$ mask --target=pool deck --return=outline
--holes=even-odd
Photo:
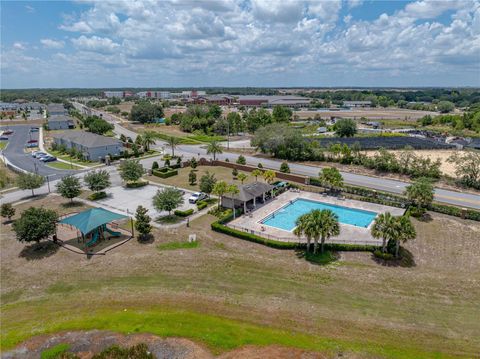
[[[287,191],[246,215],[244,215],[228,223],[228,226],[240,230],[258,235],[266,238],[289,242],[306,242],[306,238],[298,239],[292,232],[269,226],[261,223],[263,219],[292,201],[300,198],[346,207],[380,213],[390,212],[391,214],[396,216],[403,215],[404,209],[366,202],[348,199],[340,199],[336,197],[309,192],[300,191],[300,192]],[[358,227],[351,225],[340,223],[340,235],[332,238],[326,243],[364,244],[373,245],[380,245],[382,240],[373,238],[369,232],[373,222],[366,228]]]

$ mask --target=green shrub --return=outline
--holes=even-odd
[[[385,253],[378,249],[373,252],[373,253],[375,257],[386,260],[392,260],[394,257],[394,255],[390,253]]]
[[[66,343],[61,343],[43,351],[42,351],[41,355],[41,359],[53,359],[57,358],[68,350],[70,349],[70,345]]]
[[[233,213],[211,224],[211,229],[217,232],[223,233],[234,237],[252,242],[261,244],[278,249],[299,249],[306,248],[306,243],[289,242],[285,242],[268,239],[258,236],[254,234],[237,230],[224,225],[226,223],[233,217]],[[378,248],[377,246],[367,245],[341,244],[328,243],[324,245],[326,250],[335,251],[368,251],[372,252]]]
[[[208,203],[204,201],[199,201],[196,203],[198,210],[201,210],[207,207],[208,205]]]
[[[135,182],[127,182],[126,184],[126,188],[139,188],[147,185],[150,183],[147,181],[139,181]]]
[[[181,217],[187,217],[193,214],[194,213],[194,209],[189,209],[184,211],[180,210],[175,210],[174,213],[176,216]]]
[[[152,173],[153,175],[162,178],[167,178],[178,175],[178,170],[167,167],[165,167],[155,170],[153,170]]]
[[[99,192],[95,192],[89,195],[88,198],[89,200],[94,201],[105,198],[107,197],[107,193],[103,191]]]
[[[157,160],[156,162],[155,160],[152,164],[152,168],[151,166],[152,171],[158,169],[159,167]]]

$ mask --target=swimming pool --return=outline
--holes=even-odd
[[[298,217],[315,209],[329,209],[338,215],[339,221],[340,223],[367,228],[377,215],[377,213],[369,211],[351,208],[300,198],[281,208],[264,219],[262,221],[263,224],[291,232],[295,227],[295,223]]]

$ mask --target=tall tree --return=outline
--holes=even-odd
[[[13,230],[15,231],[17,240],[21,242],[39,242],[43,239],[45,239],[54,234],[56,230],[56,224],[58,220],[58,214],[53,210],[46,209],[42,207],[30,207],[21,214],[20,218],[13,223]]]
[[[58,191],[62,197],[69,198],[72,203],[73,199],[81,194],[81,185],[80,180],[76,177],[72,175],[67,175],[58,182],[56,186]]]
[[[387,241],[391,240],[395,240],[397,233],[397,229],[396,220],[394,216],[392,216],[390,212],[386,212],[381,214],[377,216],[371,229],[371,233],[374,238],[382,238],[383,242],[382,247],[382,251],[386,252],[387,245]]]
[[[241,182],[242,186],[244,182],[248,177],[249,176],[244,173],[239,173],[237,176],[237,177]]]
[[[253,170],[251,174],[255,177],[255,181],[257,181],[259,176],[263,176],[263,171],[259,170],[261,169],[256,169],[254,170]]]
[[[150,146],[155,144],[155,140],[157,136],[155,132],[153,131],[147,131],[143,132],[143,139],[142,144],[144,148],[145,151],[149,151],[150,150]]]
[[[29,189],[32,191],[32,196],[34,196],[34,189],[40,188],[44,183],[45,181],[44,177],[42,176],[30,173],[23,173],[18,176],[17,181],[17,185],[20,189],[24,190]]]
[[[213,159],[214,161],[216,160],[216,156],[217,154],[221,154],[223,152],[220,143],[217,141],[212,141],[208,144],[207,149],[207,154],[211,154],[213,155]]]
[[[326,167],[321,170],[321,171],[319,175],[319,179],[323,186],[327,187],[331,189],[338,189],[342,187],[343,187],[343,178],[340,172],[336,168],[332,167]]]
[[[137,182],[143,175],[145,172],[144,168],[143,168],[142,164],[140,164],[138,160],[132,160],[134,159],[130,160],[126,160],[120,164],[119,169],[121,178],[125,181]]]
[[[211,174],[207,171],[200,179],[200,185],[199,183],[200,191],[201,191],[208,194],[212,193],[214,186],[217,181],[214,174],[213,173]]]
[[[85,183],[90,190],[94,192],[100,192],[107,188],[111,185],[110,178],[110,174],[105,170],[99,170],[97,171],[90,172],[85,175],[83,179]]]
[[[172,153],[172,157],[176,156],[175,155],[175,148],[176,148],[179,143],[180,145],[180,140],[179,138],[174,136],[171,136],[167,138],[167,142],[168,144],[171,148]]]
[[[167,187],[162,190],[158,190],[156,194],[153,198],[153,207],[159,211],[168,211],[170,216],[172,210],[176,209],[184,203],[184,199],[182,193],[178,189]]]
[[[218,204],[220,205],[222,198],[227,192],[228,190],[228,184],[224,181],[220,181],[216,182],[213,188],[212,193],[218,196]]]
[[[402,216],[396,217],[396,229],[395,248],[395,257],[399,258],[399,253],[400,243],[404,243],[408,241],[408,240],[412,240],[416,238],[416,231],[408,215],[404,215]]]
[[[130,121],[137,121],[141,123],[147,123],[155,121],[155,120],[164,116],[164,112],[162,106],[154,104],[148,101],[140,101],[139,103],[135,104],[132,108],[130,112]]]
[[[148,209],[140,205],[139,205],[136,210],[135,217],[135,228],[140,234],[139,238],[141,239],[145,239],[151,232],[152,228],[151,223],[150,225],[151,220],[150,216],[148,214]]]
[[[226,193],[230,194],[232,196],[232,200],[234,196],[239,193],[239,189],[236,185],[232,184],[227,186]],[[233,217],[235,220],[236,215],[235,206],[233,206]]]
[[[352,137],[356,134],[357,130],[356,122],[354,120],[350,119],[340,119],[335,123],[334,128],[336,135],[337,135],[341,137]]]
[[[434,188],[430,180],[426,178],[419,178],[412,184],[406,187],[405,193],[409,201],[419,208],[424,210],[426,208],[432,203],[434,195]]]
[[[263,172],[263,177],[266,183],[270,184],[274,181],[276,176],[275,171],[271,170],[265,170],[267,171]],[[272,187],[271,194],[272,199],[273,197],[273,193],[274,189]]]
[[[324,242],[329,238],[340,234],[340,228],[337,215],[330,210],[326,209],[327,210],[313,210],[310,212],[299,217],[296,223],[297,226],[293,233],[299,237],[305,235],[307,239],[307,252],[309,251],[311,239],[314,239],[314,254],[318,253],[318,240],[321,239],[321,252],[324,253]]]

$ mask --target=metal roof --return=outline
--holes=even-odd
[[[59,221],[59,223],[71,225],[75,227],[79,230],[84,234],[86,234],[99,227],[112,221],[127,218],[127,216],[115,213],[102,208],[93,208],[77,214],[63,219]]]

